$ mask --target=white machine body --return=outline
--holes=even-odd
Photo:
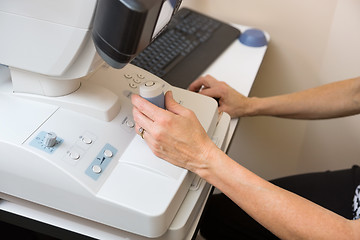
[[[21,199],[120,229],[135,238],[183,239],[199,210],[210,186],[201,183],[201,179],[194,174],[156,157],[151,151],[143,139],[136,134],[130,98],[131,94],[138,94],[140,85],[149,81],[153,81],[161,85],[162,91],[172,90],[176,101],[194,111],[209,136],[214,138],[219,147],[225,138],[230,119],[225,113],[218,119],[217,101],[208,97],[171,86],[155,76],[130,64],[119,71],[106,66],[96,52],[93,41],[90,36],[93,15],[96,5],[96,0],[63,0],[59,1],[37,0],[1,0],[0,6],[0,69],[0,198],[8,200]]]
[[[132,65],[128,65],[123,69],[118,71],[104,66],[84,82],[84,86],[101,82],[102,86],[112,90],[121,103],[121,110],[112,121],[106,122],[76,111],[52,104],[43,103],[41,99],[33,100],[26,94],[12,94],[11,81],[2,79],[0,87],[0,113],[2,117],[0,129],[0,188],[4,199],[8,195],[17,197],[134,233],[149,237],[159,237],[166,232],[188,192],[195,177],[193,173],[170,164],[154,155],[141,137],[135,134],[130,97],[132,93],[138,93],[138,86],[145,81],[162,81],[164,90],[172,90],[177,101],[184,106],[193,110],[210,136],[214,133],[217,122],[217,103],[213,99],[181,89],[172,87],[158,78]],[[56,133],[57,141],[53,147],[47,147],[45,134],[50,132]],[[90,98],[97,97],[89,94]]]
[[[67,0],[56,1],[38,0],[5,0],[0,2],[0,29],[2,37],[0,39],[0,63],[10,66],[12,74],[13,86],[15,92],[25,92],[53,96],[65,95],[76,90],[80,84],[79,78],[86,75],[103,62],[97,54],[91,38],[91,34],[92,20],[96,5],[96,0],[79,0],[75,1]]]

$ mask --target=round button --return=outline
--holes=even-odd
[[[83,137],[82,140],[85,144],[91,144],[92,143],[92,139],[88,137]]]
[[[92,171],[97,174],[99,174],[102,170],[100,166],[99,165],[95,165],[92,167]]]
[[[129,74],[124,74],[124,77],[128,79],[131,79],[133,77]]]
[[[78,160],[80,158],[80,154],[76,152],[70,152],[69,155],[70,158],[74,160]]]
[[[154,83],[156,82],[150,81],[146,82],[145,85],[146,87],[150,87],[156,84]]]
[[[136,78],[134,78],[133,81],[138,84],[141,83],[141,80]]]
[[[129,86],[132,88],[137,88],[137,85],[134,83],[129,83]]]
[[[135,123],[133,121],[129,120],[126,122],[126,125],[130,128],[134,128],[135,127]]]
[[[107,149],[107,150],[104,151],[104,156],[108,158],[111,158],[113,155],[112,151]]]
[[[141,74],[137,74],[137,77],[141,79],[144,79],[145,77],[145,76]]]

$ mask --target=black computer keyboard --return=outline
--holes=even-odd
[[[186,8],[182,8],[173,18],[166,29],[146,48],[134,59],[131,63],[148,71],[167,81],[171,85],[186,89],[192,81],[199,77],[204,70],[241,34],[239,30],[225,23]]]

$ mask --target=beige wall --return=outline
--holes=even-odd
[[[269,48],[250,95],[262,97],[291,92],[346,78],[360,76],[360,1],[355,0],[208,0],[184,0],[184,5],[222,20],[260,28],[268,32],[272,38]],[[268,179],[296,173],[348,167],[356,163],[360,164],[360,118],[357,116],[348,118],[332,120],[310,121],[289,120],[266,117],[245,118],[241,119],[228,153],[232,157],[256,173]]]

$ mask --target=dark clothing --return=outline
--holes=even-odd
[[[359,166],[355,166],[350,169],[343,170],[304,174],[292,176],[276,179],[270,182],[280,187],[295,193],[332,211],[348,219],[353,219],[353,203],[355,191],[360,183],[360,170]],[[208,205],[203,217],[200,227],[201,234],[208,240],[215,239],[222,239],[226,240],[237,239],[279,239],[259,224],[248,215],[239,207],[223,194],[215,194],[210,197]]]

